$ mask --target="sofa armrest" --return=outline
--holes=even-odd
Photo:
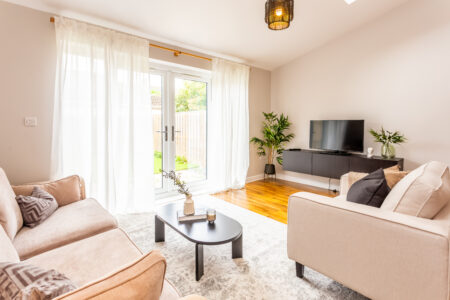
[[[61,296],[55,299],[61,300],[102,299],[141,299],[158,300],[162,291],[166,267],[166,262],[164,257],[156,250],[145,255],[135,262],[107,276]]]
[[[348,194],[349,186],[349,174],[347,173],[343,175],[342,175],[340,179],[340,189],[339,191],[340,195],[344,195]]]
[[[359,180],[368,175],[368,173],[350,172],[341,176],[340,181],[340,195],[347,195],[350,188],[355,182]]]
[[[68,177],[53,181],[39,182],[15,186],[12,187],[16,195],[22,195],[27,196],[31,195],[33,189],[36,185],[49,193],[54,196],[57,201],[59,206],[63,206],[80,200],[86,199],[85,188],[85,183],[82,177],[77,175],[73,175]]]
[[[361,293],[370,298],[377,299],[448,299],[449,249],[449,222],[424,219],[383,210],[377,208],[307,193],[298,193],[290,196],[288,208],[288,257],[299,263],[316,270]]]

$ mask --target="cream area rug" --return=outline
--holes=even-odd
[[[287,258],[287,226],[281,223],[211,196],[196,197],[195,202],[212,208],[239,221],[243,227],[243,258],[231,260],[231,243],[217,246],[204,246],[204,274],[200,281],[195,281],[195,245],[184,238],[169,227],[165,226],[166,235],[164,243],[154,243],[154,214],[149,213],[141,214],[118,215],[119,224],[130,236],[133,241],[145,252],[158,248],[167,259],[167,267],[166,278],[173,283],[182,295],[197,294],[204,296],[210,300],[220,299],[366,299],[365,297],[310,269],[305,267],[305,279],[298,279],[295,274],[295,263]]]

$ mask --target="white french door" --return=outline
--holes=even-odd
[[[161,170],[169,171],[175,170],[188,185],[192,192],[200,186],[204,186],[207,180],[207,106],[210,86],[208,74],[196,73],[188,70],[191,74],[182,73],[176,70],[168,70],[159,66],[151,69],[150,81],[152,100],[153,116],[154,164],[155,188],[159,196],[163,197],[174,191],[174,185],[162,177]]]

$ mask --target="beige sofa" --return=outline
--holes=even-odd
[[[78,289],[62,296],[57,299],[84,299],[88,298],[103,299],[180,299],[179,293],[169,282],[165,280],[166,262],[163,256],[156,250],[145,255],[117,225],[117,221],[94,199],[84,199],[84,183],[77,175],[55,182],[39,184],[54,195],[60,207],[43,223],[34,228],[24,227],[20,211],[13,191],[3,170],[0,169],[0,227],[0,262],[17,262],[21,261],[47,269],[54,269],[64,274],[76,284]],[[31,194],[33,185],[12,187],[17,194]],[[198,296],[189,296],[185,299],[205,299]]]
[[[352,183],[348,183],[348,176],[344,176],[341,181],[341,196],[333,198],[307,193],[298,193],[290,196],[288,208],[288,257],[296,262],[297,276],[303,277],[304,266],[311,268],[372,299],[449,299],[449,253],[450,205],[445,206],[433,219],[426,219],[345,201],[345,194]]]

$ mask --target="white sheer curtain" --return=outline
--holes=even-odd
[[[244,187],[249,165],[249,122],[248,99],[249,67],[221,59],[213,59],[212,66],[212,95],[209,109],[210,113],[208,130],[209,134],[209,149],[208,172],[214,191],[220,191],[231,189],[236,189]]]
[[[132,212],[152,209],[154,199],[153,184],[153,150],[151,105],[149,81],[149,48],[147,40],[65,18],[55,18],[57,46],[57,67],[55,88],[52,157],[53,177],[59,177],[77,173],[84,177],[87,185],[87,195],[94,197],[108,209],[113,212]]]

